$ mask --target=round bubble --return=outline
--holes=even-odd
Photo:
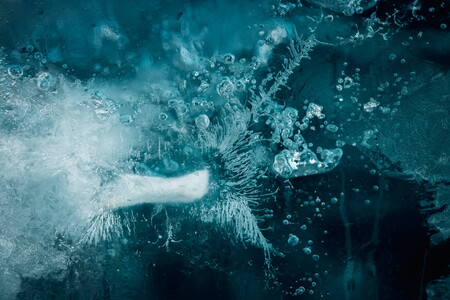
[[[34,54],[34,58],[38,60],[42,59],[43,58],[43,54],[41,52],[37,52]]]
[[[37,84],[38,88],[45,91],[52,87],[55,83],[55,78],[50,74],[46,72],[43,72],[39,74],[37,78]]]
[[[164,121],[168,119],[168,115],[165,113],[160,113],[159,115],[159,119],[162,121]]]
[[[226,64],[233,64],[235,60],[235,56],[233,54],[229,53],[225,54],[224,57],[223,62]]]
[[[291,246],[297,246],[299,243],[299,239],[296,235],[290,234],[289,233],[288,244]]]
[[[195,123],[198,129],[203,130],[207,129],[208,128],[210,124],[210,120],[208,116],[204,114],[202,114],[195,118]]]
[[[17,65],[13,65],[8,68],[8,73],[11,78],[16,79],[20,78],[23,74],[23,68],[21,66]]]
[[[226,98],[230,97],[233,93],[235,89],[234,85],[233,84],[230,79],[226,78],[224,78],[217,86],[217,93],[221,96]]]

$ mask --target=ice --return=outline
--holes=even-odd
[[[101,205],[110,208],[115,208],[124,207],[148,203],[191,203],[199,200],[208,193],[209,185],[209,173],[206,169],[182,176],[166,178],[160,177],[143,176],[131,174],[122,175],[117,179],[106,186],[99,197]]]
[[[130,298],[128,283],[141,276],[146,295],[138,298],[155,298],[154,290],[172,285],[157,284],[160,277],[171,278],[171,269],[164,270],[164,261],[181,260],[174,268],[191,281],[189,274],[219,274],[226,279],[240,277],[229,285],[239,299],[241,281],[248,293],[263,293],[263,284],[282,298],[306,293],[314,300],[330,295],[332,299],[374,298],[386,289],[386,298],[393,294],[399,252],[391,250],[408,238],[410,228],[421,229],[409,240],[423,240],[421,247],[408,246],[409,255],[400,257],[408,267],[427,248],[423,264],[435,261],[426,257],[449,238],[448,177],[448,78],[443,61],[449,51],[442,34],[448,27],[430,24],[416,33],[422,13],[437,9],[443,17],[445,8],[418,1],[403,5],[373,0],[307,0],[310,3],[270,1],[217,1],[206,4],[198,1],[176,2],[138,1],[125,8],[114,1],[74,1],[6,1],[0,4],[0,284],[0,299],[50,299],[48,286],[66,292],[60,299]],[[425,265],[419,273],[423,292],[432,268]],[[442,291],[441,280],[428,285],[429,296]],[[415,202],[419,196],[424,204],[420,212]],[[245,294],[252,299],[266,299],[258,294]],[[376,276],[394,274],[387,282]],[[418,287],[418,281],[411,283],[404,279],[405,285]],[[252,273],[255,280],[240,280]],[[414,213],[428,213],[408,220]],[[377,8],[362,14],[379,2]],[[397,178],[409,175],[407,182]]]

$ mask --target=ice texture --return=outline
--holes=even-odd
[[[303,295],[312,299],[419,299],[445,299],[448,280],[447,248],[450,233],[449,208],[450,154],[448,44],[449,3],[436,1],[316,0],[294,1],[130,1],[43,1],[2,1],[0,9],[0,299],[124,299],[237,298],[270,299]]]

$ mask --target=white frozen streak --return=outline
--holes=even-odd
[[[196,171],[186,175],[170,178],[143,176],[132,174],[123,175],[117,180],[108,185],[100,197],[102,205],[111,208],[117,208],[142,204],[147,203],[191,203],[199,200],[207,194],[209,182],[209,171],[205,170]]]

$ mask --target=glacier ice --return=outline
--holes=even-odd
[[[120,298],[180,298],[176,288],[157,295],[177,277],[183,294],[198,287],[190,281],[188,290],[182,283],[194,278],[214,281],[218,273],[228,281],[209,285],[257,299],[306,295],[312,299],[351,299],[368,298],[399,297],[398,285],[411,300],[420,293],[409,287],[418,287],[431,298],[445,292],[442,279],[425,284],[434,276],[429,265],[445,259],[434,254],[448,243],[448,84],[445,6],[417,0],[410,3],[355,0],[262,1],[256,5],[251,1],[176,2],[136,1],[124,10],[120,2],[8,1],[0,5],[0,298],[49,298],[53,288],[61,299]],[[421,272],[400,272],[412,265]],[[408,256],[396,250],[408,244]]]

